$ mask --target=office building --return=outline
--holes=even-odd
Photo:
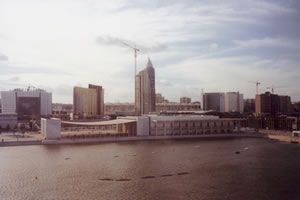
[[[254,113],[255,111],[255,99],[245,99],[244,102],[244,112],[249,113]]]
[[[104,115],[104,88],[103,90],[102,86],[100,86],[89,84],[88,87],[92,89],[96,89],[97,93],[96,91],[97,95],[97,101],[99,106],[97,106],[97,115]]]
[[[187,97],[181,97],[180,99],[180,103],[183,104],[187,104],[191,103],[191,98]]]
[[[255,111],[256,115],[273,115],[277,114],[280,110],[280,99],[278,95],[270,93],[271,92],[267,92],[263,94],[256,95],[255,104]]]
[[[139,115],[144,114],[148,114],[151,112],[155,112],[156,108],[156,103],[155,82],[155,71],[152,64],[150,59],[148,59],[148,62],[146,68],[140,72],[139,73],[136,77],[135,82],[135,101],[136,113]]]
[[[30,87],[26,89],[15,89],[11,91],[1,91],[2,100],[1,98],[2,109],[2,113],[7,114],[16,113],[18,114],[18,118],[23,119],[29,118],[32,119],[37,119],[41,116],[48,116],[52,114],[52,93],[47,92],[43,90]]]
[[[291,106],[292,105],[291,101],[291,97],[289,96],[279,96],[279,105],[280,103],[279,108],[280,112],[284,114],[290,113],[292,109]]]
[[[255,111],[256,115],[269,115],[282,114],[286,114],[290,112],[291,110],[291,100],[290,96],[282,96],[275,94],[269,93],[271,92],[266,92],[266,93],[258,95],[256,95],[255,106]]]
[[[220,112],[225,112],[225,94],[223,93],[203,93],[203,110],[212,110]]]
[[[73,116],[76,118],[92,118],[98,116],[100,116],[104,114],[104,89],[100,86],[93,85],[89,85],[89,88],[75,87],[74,86],[73,93]]]
[[[241,94],[238,92],[229,92],[225,93],[225,112],[238,112],[242,113],[244,110],[244,105],[243,94]]]

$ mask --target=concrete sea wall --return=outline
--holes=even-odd
[[[110,137],[90,138],[73,138],[75,139],[64,138],[56,140],[44,140],[43,139],[42,144],[74,144],[93,143],[116,142],[129,141],[137,141],[158,140],[164,140],[185,139],[189,139],[210,138],[220,138],[241,137],[263,137],[263,136],[259,134],[249,133],[251,134],[242,133],[238,133],[236,134],[220,134],[200,135],[196,135],[176,136],[140,136],[120,137]]]

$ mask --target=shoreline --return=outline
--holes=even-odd
[[[207,139],[212,138],[210,139],[225,138],[232,138],[253,137],[264,137],[258,134],[249,133],[245,134],[241,133],[236,133],[238,134],[221,134],[201,135],[197,135],[165,136],[141,136],[119,137],[114,137],[92,138],[84,138],[68,139],[66,138],[58,140],[44,140],[43,139],[42,144],[46,145],[67,144],[89,144],[102,143],[119,142],[140,141],[166,140],[195,139]]]
[[[54,145],[75,144],[95,144],[108,143],[121,142],[140,141],[144,141],[167,140],[172,140],[195,139],[214,139],[237,138],[265,138],[275,140],[282,142],[291,143],[300,143],[300,137],[285,136],[279,135],[266,134],[258,133],[233,133],[231,134],[221,134],[199,135],[191,135],[169,136],[138,136],[116,137],[110,137],[88,138],[72,138],[74,139],[67,138],[63,138],[55,140],[39,140],[17,141],[12,141],[0,142],[0,147],[16,146],[39,145]]]
[[[74,139],[67,138],[63,138],[55,140],[39,140],[17,141],[10,141],[0,142],[0,147],[11,146],[16,146],[39,145],[49,145],[72,144],[91,144],[115,142],[123,142],[138,141],[169,140],[192,139],[207,139],[232,138],[236,138],[251,137],[255,138],[259,137],[260,138],[264,137],[263,135],[255,133],[234,133],[230,134],[221,134],[199,135],[191,135],[169,136],[138,136],[116,137],[110,137],[88,138],[72,138]]]

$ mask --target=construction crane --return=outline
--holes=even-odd
[[[254,83],[256,84],[256,95],[260,94],[259,93],[259,86],[261,83],[257,81],[256,82],[250,81],[247,82]]]
[[[135,78],[137,70],[137,52],[141,50],[135,47],[137,46],[135,44],[134,47],[124,42],[122,42],[123,44],[130,48],[134,50],[134,57],[135,61],[134,66],[134,78]]]

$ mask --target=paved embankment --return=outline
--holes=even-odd
[[[267,138],[271,139],[275,139],[283,142],[294,143],[300,143],[300,137],[296,137],[292,136],[292,132],[287,131],[275,130],[261,129],[257,132]]]
[[[253,133],[238,133],[236,134],[221,134],[201,135],[196,135],[176,136],[140,136],[120,137],[109,137],[89,138],[73,138],[75,139],[64,138],[56,140],[44,140],[43,139],[42,144],[72,144],[91,143],[95,143],[112,142],[133,141],[137,141],[158,140],[163,140],[184,139],[188,139],[209,138],[220,138],[241,137],[263,137],[262,135]]]
[[[42,144],[42,141],[40,140],[36,140],[32,141],[12,141],[0,142],[0,146],[18,146],[33,145],[38,145]]]

